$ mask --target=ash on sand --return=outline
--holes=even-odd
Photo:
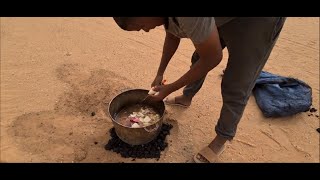
[[[168,145],[168,144],[165,140],[166,136],[170,134],[170,131],[173,126],[170,124],[166,124],[164,123],[158,136],[152,141],[146,144],[142,145],[130,145],[126,143],[119,139],[119,138],[116,134],[114,128],[110,129],[110,132],[111,138],[105,146],[105,149],[108,150],[113,151],[119,154],[121,154],[122,157],[127,158],[131,157],[132,158],[155,158],[159,159],[160,157],[161,151],[163,151]]]

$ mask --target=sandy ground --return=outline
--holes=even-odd
[[[109,101],[122,90],[129,88],[143,88],[148,89],[155,75],[161,55],[164,38],[164,28],[157,28],[148,33],[142,32],[128,32],[120,30],[111,18],[1,18],[1,162],[131,162],[132,158],[121,158],[118,154],[104,150],[104,146],[110,137],[108,131],[112,126],[111,120],[105,113]],[[318,110],[312,117],[307,115],[311,113],[301,113],[292,117],[280,118],[264,118],[252,95],[239,125],[237,135],[221,156],[222,162],[319,162],[319,134],[316,130],[319,126]],[[202,89],[194,99],[192,106],[188,109],[167,106],[168,115],[165,121],[171,123],[174,127],[168,137],[169,147],[163,152],[159,161],[152,159],[138,159],[133,162],[191,162],[192,156],[200,149],[209,143],[215,135],[214,129],[222,103],[220,92],[221,74],[226,65],[228,53],[225,49],[223,62],[210,73]],[[279,75],[296,77],[308,83],[313,89],[313,106],[319,110],[319,18],[288,18],[277,44],[264,70]],[[194,48],[190,40],[183,40],[165,75],[168,81],[174,81],[189,69],[190,61]],[[91,116],[91,112],[96,112],[96,116]],[[181,90],[174,93],[181,94]]]

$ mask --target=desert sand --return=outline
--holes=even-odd
[[[192,162],[193,155],[210,142],[215,135],[214,127],[217,121],[222,103],[220,83],[222,71],[226,66],[228,53],[225,48],[223,61],[214,70],[210,71],[202,88],[195,98],[189,109],[166,106],[167,114],[165,122],[172,124],[173,128],[167,139],[169,146],[162,154],[160,160],[123,158],[118,154],[105,150],[104,146],[110,138],[108,130],[113,126],[106,109],[111,99],[122,91],[131,88],[139,88],[148,89],[154,78],[160,60],[165,33],[162,26],[148,32],[127,32],[120,29],[110,17],[100,18],[39,18],[1,18],[1,162],[176,162],[181,163]],[[264,118],[252,95],[239,125],[236,136],[221,155],[221,162],[319,162],[319,134],[316,130],[319,126],[319,111],[314,113],[306,112],[283,118]],[[305,18],[288,18],[278,41],[264,69],[270,73],[297,78],[309,84],[313,90],[313,106],[319,110],[319,18]],[[190,40],[183,39],[165,74],[165,78],[169,83],[176,80],[189,69],[191,55],[195,49]],[[173,93],[178,96],[182,90]],[[92,116],[93,111],[96,115]]]

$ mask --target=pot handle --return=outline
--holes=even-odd
[[[159,127],[158,123],[157,125],[156,123],[156,127],[150,130],[148,130],[145,126],[144,130],[148,132],[152,132],[156,131]]]

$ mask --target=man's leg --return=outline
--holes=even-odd
[[[218,122],[215,128],[217,135],[215,139],[209,144],[209,147],[214,153],[219,154],[222,150],[226,141],[231,139],[235,136],[238,124],[241,118],[248,100],[250,96],[256,80],[260,74],[272,50],[285,21],[285,18],[254,18],[237,18],[224,25],[220,28],[219,34],[224,40],[227,46],[229,54],[228,62],[221,85],[223,104]],[[198,153],[198,158],[201,158]]]
[[[192,99],[201,88],[205,80],[206,76],[205,74],[205,76],[198,80],[186,86],[183,91],[183,95],[182,95],[175,97],[169,97],[164,101],[167,102],[169,104],[180,104],[185,106],[189,106],[191,103]],[[194,52],[191,59],[192,66],[191,64],[190,69],[200,58],[200,57],[196,51],[194,51]],[[223,50],[226,46],[222,38],[220,38],[220,42],[222,47]]]
[[[225,39],[229,52],[229,59],[223,78],[221,85],[223,101],[223,105],[218,123],[216,127],[217,134],[228,139],[232,139],[235,135],[237,127],[253,88],[255,85],[256,80],[260,74],[273,48],[284,23],[284,19],[280,18],[238,18],[222,27],[221,36]]]
[[[183,95],[187,97],[193,97],[201,88],[203,84],[206,77],[206,74],[205,76],[198,80],[186,86],[183,91]],[[200,57],[196,51],[195,50],[192,56],[191,61],[192,65],[190,67],[191,69],[192,67],[200,58]]]
[[[187,97],[191,97],[195,96],[195,95],[201,88],[203,84],[206,77],[206,74],[205,76],[198,80],[193,83],[190,84],[185,87],[183,91],[183,95]],[[201,58],[195,50],[194,52],[191,59],[192,64],[190,68]],[[223,50],[226,46],[224,40],[221,38],[220,37],[220,43]]]

